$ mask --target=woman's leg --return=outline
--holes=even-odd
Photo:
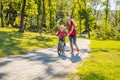
[[[73,43],[72,36],[69,36],[70,45],[72,52],[73,50]]]
[[[75,46],[78,52],[79,52],[79,49],[76,43],[76,36],[77,35],[73,36],[73,43]]]

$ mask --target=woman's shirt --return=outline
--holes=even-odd
[[[69,35],[72,36],[76,35],[76,32],[74,23],[71,21],[70,26],[67,22],[66,26],[68,30],[68,34],[69,33],[71,32],[71,34]],[[73,26],[74,28],[72,32],[71,31],[71,30]]]

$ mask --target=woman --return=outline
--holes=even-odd
[[[76,34],[75,23],[74,22],[71,18],[67,18],[66,22],[66,26],[68,31],[68,33],[70,44],[71,50],[71,54],[74,54],[73,45],[74,44],[76,48],[76,50],[79,54],[80,51],[76,43]]]

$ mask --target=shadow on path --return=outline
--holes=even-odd
[[[10,61],[2,61],[4,62],[0,62],[0,67],[7,65],[9,62],[12,62]]]
[[[77,56],[80,54],[71,54],[71,57],[68,59],[73,63],[81,62],[82,60],[80,56]]]
[[[0,80],[1,80],[7,75],[5,73],[0,73]]]
[[[75,63],[83,61],[82,59],[84,58],[78,54],[72,54],[74,55],[69,54],[70,50],[71,49],[67,49],[66,52],[65,50],[67,57],[66,56],[62,56],[58,57],[57,55],[56,46],[55,48],[51,48],[43,50],[35,51],[32,52],[24,55],[14,56],[12,56],[6,57],[12,61],[1,61],[0,63],[0,67],[5,68],[3,67],[1,66],[8,66],[7,64],[11,62],[11,63],[13,62],[14,63],[15,61],[15,64],[17,60],[18,62],[22,63],[18,65],[20,66],[18,67],[23,68],[24,68],[24,64],[26,64],[25,66],[29,67],[27,72],[29,72],[29,68],[32,69],[33,73],[38,74],[33,80],[49,80],[47,79],[51,80],[49,78],[57,73],[61,70],[62,70],[66,67],[72,63]],[[6,74],[8,74],[9,70],[8,72],[2,71],[0,73],[0,80],[5,80],[3,79],[7,77]],[[87,53],[89,52],[88,49],[81,48],[81,53]],[[27,75],[28,74],[23,71],[22,75],[26,75],[26,77],[30,77]],[[62,73],[64,74],[59,74],[59,77],[63,77],[61,76],[66,75],[66,73]],[[35,75],[31,73],[30,75],[32,76]],[[36,65],[37,67],[39,69],[36,69]],[[16,77],[20,75],[19,74],[17,75],[16,76]],[[37,39],[40,40],[42,39]],[[25,69],[21,69],[23,70]],[[30,64],[27,64],[28,63]],[[42,66],[44,67],[41,67]],[[17,68],[16,69],[17,71]],[[18,69],[19,71],[19,68]],[[14,72],[14,69],[13,70]],[[36,72],[38,73],[35,73]]]

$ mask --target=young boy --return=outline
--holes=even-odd
[[[57,34],[57,35],[59,38],[59,42],[61,41],[64,42],[64,46],[65,44],[65,36],[67,35],[67,31],[66,33],[65,28],[63,24],[62,26],[61,24],[60,29]],[[58,49],[61,49],[59,47],[59,43],[58,44]]]
[[[59,38],[59,40],[61,40],[65,39],[66,34],[67,36],[67,31],[66,33],[65,28],[63,24],[62,26],[61,24],[60,29],[57,34],[57,35]]]

